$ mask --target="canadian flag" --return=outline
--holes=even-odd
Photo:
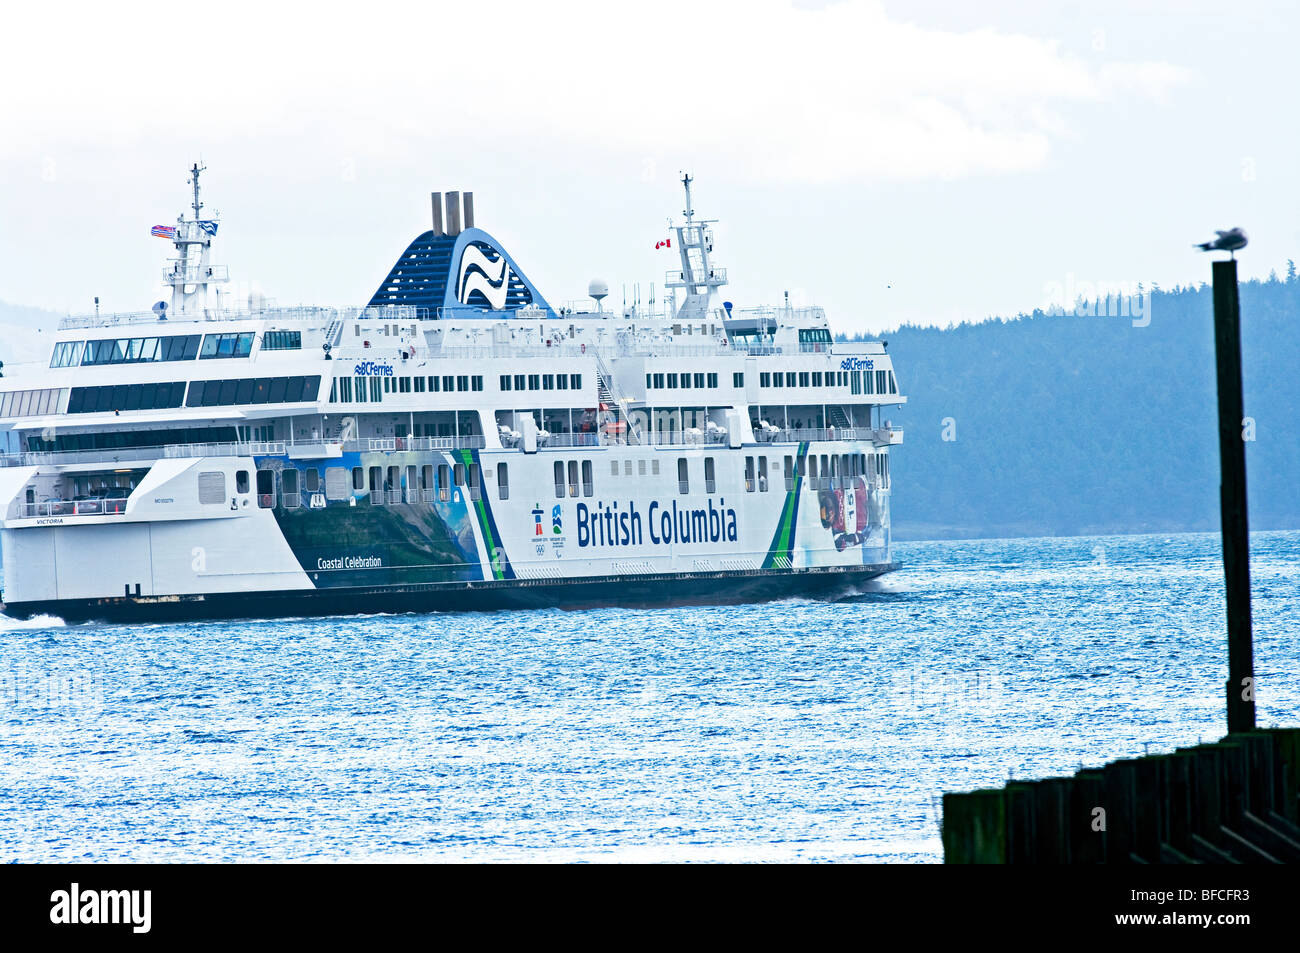
[[[667,248],[671,248],[671,238],[656,242],[655,248],[658,249]]]

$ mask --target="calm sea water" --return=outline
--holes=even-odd
[[[871,591],[834,602],[788,601],[746,607],[359,617],[131,627],[0,620],[0,859],[20,861],[410,859],[521,860],[941,860],[937,799],[941,792],[998,784],[1010,777],[1042,777],[1221,736],[1225,668],[1222,579],[1216,535],[1179,535],[903,544],[905,568]],[[1260,723],[1300,723],[1300,532],[1252,537]]]

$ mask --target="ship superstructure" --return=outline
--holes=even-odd
[[[883,343],[836,343],[820,307],[736,308],[720,299],[727,272],[715,262],[710,222],[695,218],[688,176],[684,221],[672,230],[676,268],[667,274],[668,307],[606,311],[594,282],[595,308],[552,307],[492,235],[474,226],[473,193],[433,194],[433,227],[411,242],[363,308],[230,307],[225,270],[210,259],[218,221],[203,217],[197,164],[192,170],[193,215],[154,229],[177,248],[163,275],[171,296],[145,312],[63,320],[46,367],[0,379],[0,429],[9,443],[0,471],[5,608],[10,614],[54,613],[67,618],[141,618],[741,600],[839,591],[891,569],[889,453],[903,438],[883,413],[904,401]]]

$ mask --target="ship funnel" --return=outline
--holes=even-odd
[[[431,193],[432,207],[432,216],[433,224],[432,231],[435,236],[442,236],[444,232],[442,206],[442,195],[439,191]]]
[[[460,191],[450,191],[445,194],[446,212],[446,234],[450,236],[458,236],[461,231]]]
[[[466,230],[474,228],[474,215],[473,192],[467,191],[463,193],[462,203],[463,207],[464,226]]]

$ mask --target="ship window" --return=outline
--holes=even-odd
[[[740,388],[744,386],[744,372],[733,372],[733,387]]]
[[[653,376],[655,389],[663,389],[665,385],[664,382],[666,376],[662,373],[655,373]]]
[[[246,470],[238,470],[236,473],[236,492],[243,495],[249,491],[249,472]]]
[[[812,372],[811,377],[811,386],[816,387],[822,387],[822,372]]]
[[[678,458],[677,465],[679,489],[679,494],[685,494],[689,493],[689,476],[688,463],[686,458]]]
[[[517,374],[514,377],[514,389],[518,391],[525,390],[525,375]]]
[[[711,372],[706,375],[707,387],[715,390],[718,386],[718,374],[715,372]]]
[[[580,390],[582,387],[582,375],[579,373],[569,374],[570,384],[570,388],[574,390]]]
[[[578,496],[579,489],[578,474],[578,462],[572,460],[568,462],[568,480],[569,496],[574,497]]]
[[[415,393],[424,393],[426,386],[426,378],[422,376],[418,376],[413,379],[413,387]]]
[[[555,492],[556,498],[563,498],[565,494],[565,490],[564,465],[562,461],[555,461],[553,465],[553,469]]]
[[[793,457],[787,454],[784,458],[784,484],[787,491],[793,489],[796,474],[794,468]]]
[[[384,502],[383,495],[383,471],[381,466],[372,466],[368,468],[368,491],[371,504],[380,504]]]
[[[477,500],[481,498],[481,473],[480,464],[472,463],[468,467],[468,486],[470,499]]]
[[[716,480],[715,459],[712,457],[705,457],[704,464],[705,492],[710,494],[715,492],[716,488]]]
[[[453,468],[454,484],[459,487],[465,486],[465,465],[462,463],[456,463]]]
[[[555,375],[551,374],[545,374],[542,378],[542,390],[554,390],[554,381]]]
[[[809,387],[810,376],[809,372],[799,372],[799,387]]]
[[[753,456],[746,456],[745,461],[745,488],[746,492],[754,492],[756,487],[755,476],[755,465]]]
[[[667,373],[667,387],[671,389],[673,388],[677,388],[678,384],[678,375],[675,373]]]
[[[763,455],[758,458],[758,488],[760,492],[767,492],[769,488],[768,481],[768,459]]]
[[[198,495],[200,504],[220,504],[225,502],[225,473],[221,471],[205,471],[198,474]]]
[[[301,349],[301,331],[273,330],[264,333],[262,346],[262,350],[278,350]]]
[[[875,391],[878,394],[886,394],[887,382],[886,371],[882,370],[875,371],[875,382],[876,386]]]
[[[431,497],[427,493],[434,488],[434,470],[433,465],[426,465],[421,466],[420,473],[420,489],[425,492],[425,502],[430,501]]]
[[[505,391],[511,391],[511,382],[512,380],[511,375],[500,375],[500,390]]]
[[[382,402],[381,379],[373,376],[370,380],[370,394],[371,402]]]
[[[616,460],[611,460],[611,476],[616,477],[619,475],[619,462]]]
[[[651,390],[653,386],[652,383],[653,375],[650,373],[646,373],[646,388]]]
[[[438,466],[438,476],[437,480],[438,490],[438,497],[440,501],[445,502],[450,501],[450,471],[448,465],[442,464]]]
[[[896,383],[894,375],[891,369],[888,373],[888,392],[891,394],[897,394]]]
[[[455,378],[451,375],[443,375],[442,379],[444,392],[452,392],[455,388]]]
[[[638,461],[638,476],[646,476],[646,461],[642,459]]]
[[[632,476],[632,462],[630,459],[624,461],[624,476]]]
[[[259,508],[272,508],[275,504],[275,472],[268,469],[258,469],[256,479],[258,504]]]
[[[567,390],[569,385],[568,375],[564,374],[558,374],[556,382],[558,390]]]
[[[660,473],[659,459],[652,459],[651,464],[651,474],[657,477]]]
[[[796,387],[796,372],[788,372],[785,374],[786,384],[787,387]]]
[[[320,471],[314,467],[304,470],[304,488],[307,493],[317,493],[320,489]]]
[[[247,404],[252,402],[254,379],[242,379],[237,382],[236,392],[234,398],[234,403],[241,404]]]
[[[283,505],[288,508],[298,507],[299,503],[299,471],[293,467],[281,471],[281,489]]]
[[[365,491],[365,477],[363,467],[354,467],[352,470],[352,486],[354,491]]]
[[[469,384],[469,375],[460,375],[456,377],[457,383],[457,391],[467,391],[470,389]]]
[[[392,379],[386,378],[382,378],[383,388],[383,392],[386,394],[395,391],[395,383]]]
[[[401,393],[411,393],[411,377],[403,376],[398,379],[398,391]]]
[[[807,459],[806,463],[808,480],[810,489],[818,489],[817,475],[818,471],[816,455],[810,455]]]
[[[367,380],[362,377],[357,377],[355,380],[355,387],[353,401],[360,403],[368,402]]]
[[[350,475],[348,469],[343,467],[331,467],[325,471],[325,493],[327,500],[343,500],[349,498],[351,494],[349,483]]]
[[[483,377],[480,375],[472,375],[470,379],[471,383],[471,391],[483,391]]]
[[[769,387],[771,384],[771,376],[770,372],[760,372],[760,387]]]
[[[428,376],[428,388],[429,392],[440,392],[441,386],[441,378],[438,376]]]
[[[509,498],[509,478],[508,465],[503,462],[497,465],[497,474],[498,498],[504,500]]]
[[[850,375],[851,387],[851,394],[855,395],[862,392],[861,383],[861,376],[859,372],[854,372]]]
[[[593,466],[591,460],[583,460],[581,466],[582,473],[583,497],[591,497],[594,493]]]
[[[784,374],[777,372],[772,375],[772,386],[778,388],[784,386]]]

